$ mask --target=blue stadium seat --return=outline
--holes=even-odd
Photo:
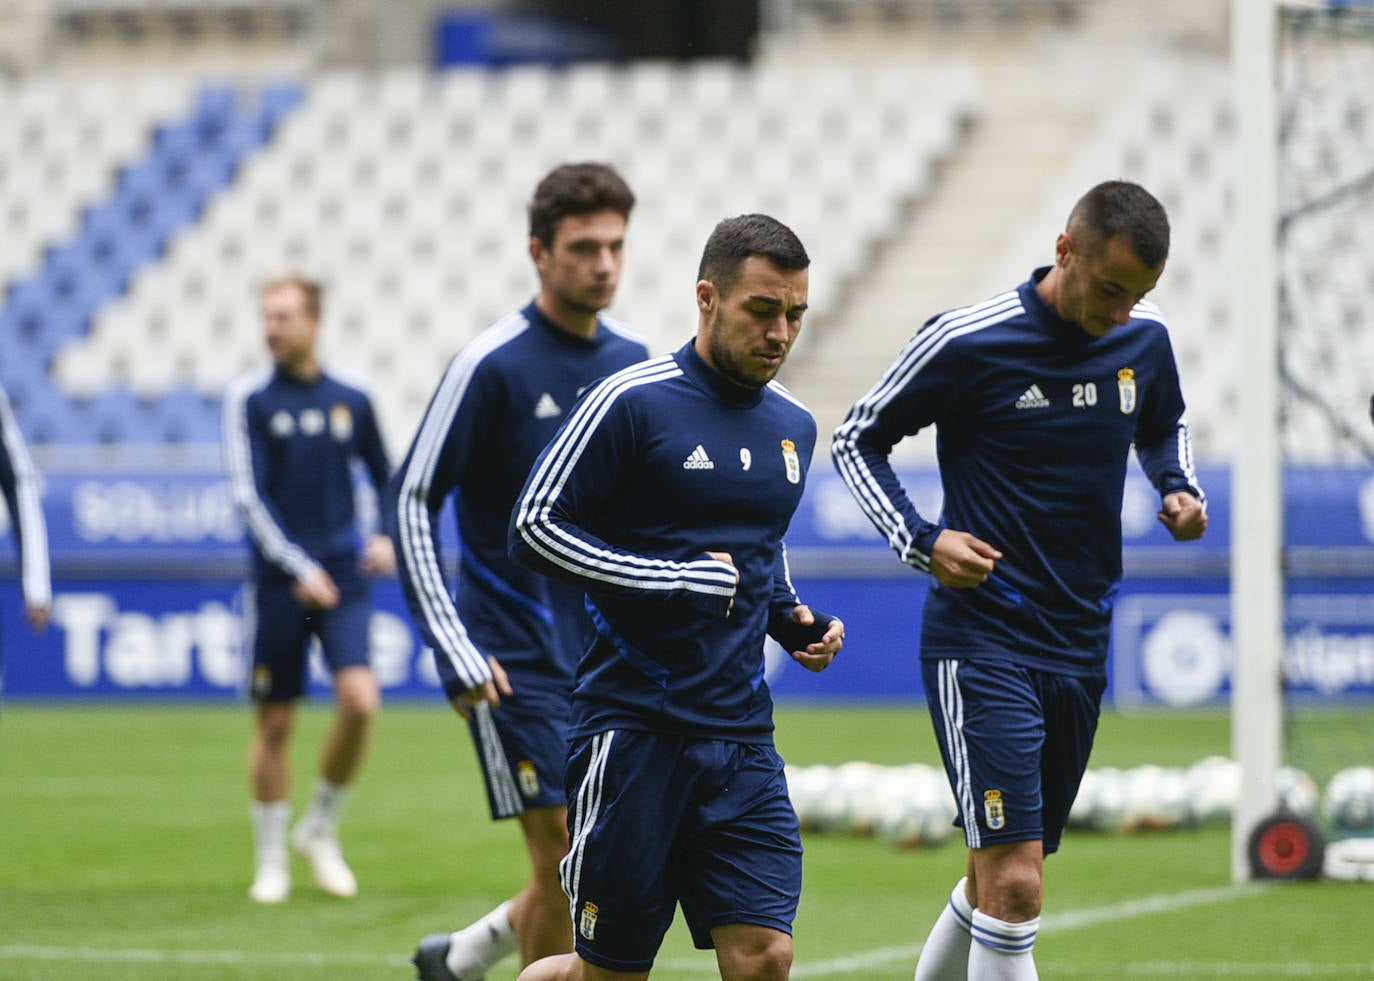
[[[160,442],[179,445],[216,442],[219,437],[219,404],[217,400],[209,399],[191,388],[181,387],[161,398],[157,405],[158,425],[161,431]]]
[[[41,266],[31,277],[8,285],[0,312],[0,380],[14,379],[15,400],[34,410],[30,423],[20,420],[28,432],[47,442],[214,442],[218,437],[218,404],[188,389],[169,394],[164,403],[147,402],[122,387],[80,404],[53,386],[47,374],[60,346],[89,332],[93,317],[107,304],[125,294],[139,269],[162,257],[173,235],[200,220],[206,202],[235,179],[242,161],[260,149],[283,118],[303,101],[302,86],[284,82],[267,83],[249,95],[234,84],[219,81],[201,87],[189,112],[156,128],[148,152],[121,168],[110,196],[84,208],[78,232],[48,248]]]

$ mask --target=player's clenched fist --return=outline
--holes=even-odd
[[[930,572],[942,585],[957,588],[973,588],[981,585],[993,571],[996,561],[1002,559],[1002,554],[998,549],[967,532],[945,529],[938,536],[932,549]]]

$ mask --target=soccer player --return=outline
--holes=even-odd
[[[1090,753],[1104,687],[1112,607],[1122,573],[1120,515],[1128,453],[1132,445],[1163,501],[1158,517],[1178,541],[1197,539],[1206,529],[1205,498],[1194,473],[1178,375],[1164,319],[1156,306],[1144,300],[1164,271],[1169,241],[1168,218],[1158,200],[1136,184],[1112,181],[1093,188],[1077,203],[1056,242],[1054,266],[1035,270],[1027,283],[982,302],[929,319],[834,434],[832,458],[857,501],[904,562],[934,577],[924,611],[920,653],[927,700],[969,850],[966,871],[921,951],[915,979],[1024,979],[1037,977],[1032,954],[1043,896],[1043,857],[1056,850]],[[915,511],[888,461],[894,443],[935,424],[945,512],[934,522]]]
[[[349,785],[360,767],[381,697],[369,660],[368,631],[371,609],[369,576],[392,573],[396,563],[388,537],[373,533],[360,547],[355,514],[353,464],[359,460],[380,493],[389,477],[389,466],[371,401],[364,390],[324,371],[315,351],[321,312],[321,286],[292,275],[267,282],[260,294],[265,336],[275,367],[236,382],[224,397],[223,440],[229,481],[252,546],[255,616],[251,694],[257,705],[250,761],[257,868],[249,896],[259,903],[277,903],[289,898],[290,880],[287,847],[291,782],[289,743],[295,720],[295,701],[306,692],[308,641],[317,638],[332,676],[338,710],[323,751],[320,772],[308,810],[290,833],[291,844],[307,861],[320,890],[343,899],[356,895],[357,881],[340,850],[337,828]]]
[[[522,564],[582,587],[594,629],[579,663],[573,694],[567,776],[572,846],[560,869],[576,927],[576,951],[536,962],[519,975],[522,980],[645,978],[679,903],[698,948],[715,948],[721,976],[729,981],[786,979],[792,960],[791,928],[801,887],[801,836],[773,740],[772,701],[764,674],[765,634],[781,639],[797,661],[814,672],[827,668],[842,645],[844,625],[801,604],[789,578],[783,536],[801,496],[817,430],[813,416],[773,379],[798,335],[807,301],[809,257],[792,231],[766,215],[747,215],[720,222],[706,243],[696,286],[698,334],[677,352],[616,373],[587,392],[536,463],[512,517],[511,552]],[[789,627],[803,629],[809,636],[792,642]]]
[[[38,474],[28,453],[5,392],[0,388],[0,489],[5,499],[19,551],[21,584],[26,619],[35,631],[42,632],[48,624],[51,608],[51,583],[46,526],[41,504]],[[3,688],[3,668],[0,666],[0,688]]]
[[[530,201],[528,250],[538,275],[539,292],[525,307],[490,326],[452,360],[423,419],[408,455],[390,484],[384,510],[398,550],[401,578],[414,619],[435,654],[438,671],[453,708],[470,724],[493,820],[517,818],[531,866],[522,890],[465,929],[423,937],[413,958],[420,979],[469,981],[518,948],[522,963],[572,948],[572,934],[556,870],[568,847],[563,779],[569,695],[586,625],[581,590],[546,580],[511,561],[505,540],[511,509],[533,462],[585,388],[596,380],[649,357],[644,343],[601,312],[611,304],[621,273],[628,220],[636,199],[615,169],[595,162],[557,166],[540,181]],[[452,494],[461,544],[456,601],[445,587],[439,560],[438,514]]]

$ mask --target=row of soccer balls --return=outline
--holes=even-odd
[[[787,778],[792,801],[804,830],[874,835],[903,847],[937,846],[953,836],[956,807],[943,770],[923,763],[892,767],[857,761],[838,765],[788,766]],[[1239,763],[1213,755],[1185,768],[1145,765],[1123,770],[1111,767],[1091,768],[1085,776],[1069,817],[1069,827],[1109,832],[1171,829],[1229,820],[1242,788]],[[1336,772],[1323,791],[1305,771],[1285,766],[1276,777],[1281,805],[1299,815],[1322,818],[1336,828],[1352,831],[1374,830],[1374,766],[1354,766]]]

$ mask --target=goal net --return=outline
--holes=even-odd
[[[1341,877],[1374,879],[1374,857],[1341,839],[1374,837],[1374,418],[1370,417],[1374,378],[1374,102],[1374,4],[1333,0],[1326,3],[1279,3],[1273,24],[1274,249],[1274,325],[1277,343],[1275,405],[1278,439],[1276,501],[1282,527],[1278,584],[1278,671],[1249,688],[1239,683],[1235,702],[1237,753],[1244,753],[1246,738],[1266,739],[1264,732],[1247,733],[1247,721],[1266,718],[1243,699],[1273,698],[1280,737],[1272,772],[1246,787],[1271,788],[1280,808],[1308,819],[1329,842],[1324,872]],[[1256,865],[1254,828],[1247,833],[1251,874],[1298,869],[1304,856],[1281,838],[1268,841]],[[1262,598],[1246,607],[1240,596],[1234,615],[1265,620]],[[1237,500],[1254,489],[1239,481],[1233,486]],[[1253,652],[1238,643],[1235,657],[1241,662]],[[1238,289],[1266,290],[1266,283],[1241,284]],[[1237,102],[1248,97],[1238,75]],[[1232,582],[1245,582],[1248,573],[1238,569]],[[1235,448],[1238,456],[1252,449],[1243,442]]]

